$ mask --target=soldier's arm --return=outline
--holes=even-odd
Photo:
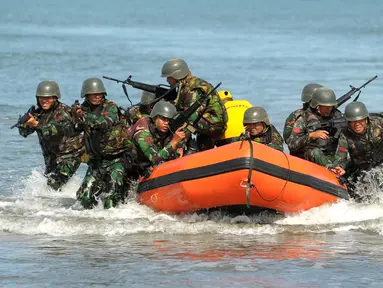
[[[285,122],[283,133],[283,137],[286,143],[288,138],[291,134],[293,127],[294,124],[296,120],[295,114],[293,111],[287,118]]]
[[[267,145],[270,146],[270,147],[280,151],[283,152],[283,139],[281,135],[276,131],[275,131],[272,136],[272,138],[271,142]]]
[[[107,106],[106,106],[104,110],[99,117],[98,115],[89,112],[85,112],[86,118],[86,124],[91,127],[94,128],[104,128],[109,127],[119,122],[119,110],[117,106],[118,105],[112,104]]]
[[[347,159],[348,151],[348,143],[346,138],[343,132],[340,135],[338,142],[338,144],[334,159],[334,162],[332,166],[339,166],[344,169],[345,169],[348,161]]]
[[[164,148],[161,149],[154,144],[153,138],[149,131],[143,130],[137,133],[134,137],[135,142],[138,144],[139,148],[145,156],[152,164],[157,165],[161,162],[166,161],[170,159],[170,157],[174,156],[175,150],[170,143],[166,144]]]
[[[139,120],[139,119],[143,117],[142,116],[140,111],[138,107],[133,107],[129,109],[129,118],[132,124],[133,124]]]
[[[379,126],[383,127],[383,117],[379,117],[381,116],[378,117],[370,117],[370,120],[372,118],[372,121],[378,121],[376,122],[380,125]]]
[[[182,105],[184,108],[184,110],[186,110],[198,100],[202,95],[202,91],[199,89],[195,89],[197,90],[193,90],[189,91],[184,99],[185,99],[182,104]],[[189,117],[189,121],[192,122],[196,121],[200,116],[201,112],[202,113],[203,108],[201,105],[200,109],[198,109]]]
[[[301,149],[306,145],[308,144],[310,140],[309,136],[309,132],[307,129],[306,124],[304,120],[304,117],[299,117],[294,124],[292,130],[290,137],[289,136],[286,142],[290,151],[296,151]]]
[[[19,134],[25,138],[35,132],[35,128],[29,127],[21,127],[21,126],[17,129],[19,130]]]

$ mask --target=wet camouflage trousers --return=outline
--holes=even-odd
[[[313,162],[322,166],[326,167],[327,165],[331,165],[335,160],[335,155],[333,154],[326,155],[321,149],[317,148],[313,148],[306,151],[305,150],[304,157],[305,159],[311,162]]]
[[[77,193],[77,198],[85,209],[90,209],[97,205],[99,201],[104,201],[104,208],[108,209],[115,206],[119,203],[123,201],[125,197],[124,192],[124,184],[125,168],[123,158],[118,158],[111,160],[101,160],[96,162],[91,160],[88,164],[88,168],[82,184]]]
[[[60,163],[52,165],[46,166],[45,175],[46,173],[48,187],[49,186],[56,190],[60,189],[63,185],[67,183],[69,179],[73,176],[79,167],[81,160],[80,158],[69,158],[61,161]]]

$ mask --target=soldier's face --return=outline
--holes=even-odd
[[[161,116],[157,116],[155,120],[155,123],[158,130],[164,133],[167,133],[169,130],[169,120],[171,119]]]
[[[52,97],[38,97],[38,100],[40,105],[43,110],[49,110],[52,106],[55,100],[55,97],[51,96]]]
[[[101,104],[104,97],[104,94],[100,93],[96,94],[88,94],[87,97],[88,101],[93,105],[97,106]]]
[[[323,117],[328,117],[330,114],[333,108],[333,106],[325,106],[319,105],[318,107],[320,115]]]
[[[348,123],[351,128],[355,133],[359,134],[363,134],[365,132],[367,125],[367,118],[365,118],[365,119],[353,121],[348,121]]]
[[[246,130],[250,133],[251,136],[256,136],[262,133],[264,129],[264,126],[263,122],[258,122],[256,123],[247,124],[246,126]]]
[[[177,82],[177,80],[175,78],[171,77],[167,77],[167,81],[170,86],[174,86]]]

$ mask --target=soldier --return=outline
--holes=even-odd
[[[169,128],[169,121],[178,113],[174,105],[168,102],[161,100],[155,104],[149,117],[145,117],[136,122],[136,124],[129,128],[129,136],[135,145],[137,152],[139,163],[150,162],[150,165],[157,165],[162,162],[174,159],[183,156],[181,142],[185,138],[185,134],[180,127],[173,135]]]
[[[283,133],[283,137],[287,145],[287,140],[291,134],[295,121],[300,117],[301,117],[304,112],[305,111],[309,108],[313,93],[315,92],[317,88],[323,87],[322,85],[314,83],[308,83],[303,89],[301,95],[301,100],[303,103],[303,107],[291,113],[286,119]],[[292,155],[294,154],[293,152]]]
[[[208,82],[192,75],[185,61],[181,59],[171,59],[164,64],[162,68],[162,77],[166,77],[168,83],[172,86],[179,83],[178,96],[176,100],[175,105],[178,111],[183,111],[187,109],[196,101],[211,91],[214,87]],[[215,90],[209,97],[209,100],[190,116],[189,120],[197,130],[198,135],[197,142],[201,151],[213,148],[216,142],[226,129],[227,115],[225,107]]]
[[[129,124],[132,125],[136,123],[141,118],[149,116],[151,111],[151,107],[150,105],[155,98],[155,94],[145,91],[143,91],[139,105],[133,107],[129,109]]]
[[[342,118],[341,112],[335,109],[337,103],[335,94],[332,90],[325,87],[317,88],[312,97],[309,109],[305,111],[303,115],[297,119],[293,126],[291,134],[287,139],[287,143],[291,153],[298,157],[305,159],[323,166],[325,166],[332,163],[338,142],[336,135],[341,130],[337,129],[328,129],[328,131],[321,127],[321,124],[335,119]]]
[[[230,143],[238,141],[239,135],[244,131],[243,120],[244,114],[246,110],[253,106],[250,102],[246,100],[234,100],[230,92],[226,90],[218,91],[218,93],[221,99],[225,106],[227,112],[228,118],[227,127],[224,133],[220,137],[216,144],[217,146],[221,146]]]
[[[245,127],[245,132],[251,139],[251,140],[261,144],[264,144],[270,147],[278,150],[283,152],[283,139],[275,127],[270,123],[268,115],[264,108],[257,106],[246,109],[243,120],[243,124],[246,128]]]
[[[104,208],[109,208],[116,205],[124,200],[125,195],[124,186],[124,177],[132,161],[129,151],[134,147],[128,139],[126,126],[122,120],[118,106],[113,102],[104,98],[107,94],[103,82],[97,78],[90,78],[85,80],[82,86],[81,95],[85,100],[81,105],[76,108],[76,121],[79,128],[85,132],[85,142],[87,154],[89,155],[88,168],[85,177],[81,186],[77,193],[77,197],[85,209],[89,209],[96,205],[99,198],[104,198]]]
[[[378,145],[383,141],[383,116],[369,116],[369,112],[364,104],[360,102],[352,102],[345,107],[345,115],[348,125],[342,132],[339,138],[339,141],[335,156],[336,162],[336,167],[332,170],[339,176],[345,175],[350,176],[354,182],[356,181],[360,171],[372,168],[381,163],[374,163],[374,151]],[[348,159],[347,154],[351,157]]]
[[[63,186],[76,172],[81,162],[81,157],[84,152],[84,148],[83,137],[76,131],[72,121],[71,108],[59,101],[61,94],[58,84],[54,81],[49,80],[40,82],[37,87],[36,96],[38,108],[36,113],[30,114],[30,119],[25,123],[24,127],[19,127],[19,135],[26,137],[36,131],[43,154],[45,165],[45,174],[47,177],[47,184],[52,188],[57,190]]]

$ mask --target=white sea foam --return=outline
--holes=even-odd
[[[54,191],[46,185],[46,180],[40,169],[34,169],[30,176],[23,180],[24,189],[14,191],[11,197],[0,200],[1,215],[0,226],[3,230],[23,234],[45,234],[57,236],[86,235],[99,235],[108,236],[144,233],[192,234],[210,233],[234,235],[272,235],[282,233],[300,233],[304,232],[319,233],[331,231],[336,232],[362,229],[382,234],[383,205],[379,203],[368,204],[342,200],[334,204],[329,204],[298,213],[294,213],[283,216],[265,213],[251,216],[240,216],[232,217],[220,212],[216,212],[209,214],[201,214],[193,213],[177,215],[171,215],[155,212],[149,208],[136,202],[134,198],[129,199],[128,203],[105,211],[101,204],[92,210],[85,210],[76,202],[75,194],[81,182],[78,176],[73,177],[59,192]]]

